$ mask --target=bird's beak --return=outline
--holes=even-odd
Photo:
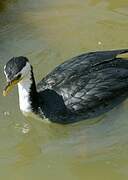
[[[18,78],[20,79],[15,79],[9,82],[8,83],[4,89],[3,92],[3,96],[7,96],[9,92],[13,89],[14,86],[18,84],[18,82],[22,79]]]

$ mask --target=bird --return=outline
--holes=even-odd
[[[21,56],[12,58],[8,61],[4,67],[4,73],[6,77],[7,82],[7,86],[3,89],[3,94],[5,97],[14,86],[18,85],[19,99],[19,103],[20,109],[25,116],[33,116],[40,117],[42,120],[47,119],[49,122],[61,124],[69,124],[97,117],[109,111],[118,105],[125,100],[128,96],[128,58],[123,57],[125,53],[128,53],[128,49],[121,49],[117,50],[99,51],[94,51],[81,54],[74,57],[66,61],[59,65],[52,71],[48,74],[37,84],[36,84],[33,71],[33,68],[29,61],[27,57]]]

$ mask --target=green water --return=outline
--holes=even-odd
[[[97,0],[50,0],[7,0],[0,3],[0,93],[0,179],[8,180],[51,180],[103,180],[128,180],[128,101],[126,101],[118,107],[101,117],[99,121],[83,122],[72,125],[64,126],[53,124],[45,124],[37,120],[23,117],[19,110],[17,88],[6,98],[2,97],[2,90],[5,83],[5,78],[3,72],[3,65],[13,56],[23,55],[28,57],[33,65],[37,82],[56,66],[65,60],[80,53],[88,51],[122,48],[128,48],[128,0],[109,0],[105,1]]]

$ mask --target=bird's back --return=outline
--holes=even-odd
[[[81,115],[81,118],[92,117],[106,111],[110,109],[125,99],[128,95],[128,90],[127,92],[128,84],[128,61],[122,58],[118,58],[117,55],[122,54],[128,52],[128,49],[124,50],[106,51],[93,52],[81,55],[73,58],[65,62],[57,67],[49,74],[38,83],[37,88],[39,92],[49,89],[54,91],[62,97],[67,108],[72,112],[74,112],[74,116],[79,118]]]

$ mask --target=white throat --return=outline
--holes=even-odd
[[[20,109],[24,114],[32,112],[31,104],[30,99],[30,90],[32,82],[31,77],[31,68],[29,62],[24,69],[23,69],[21,73],[25,76],[18,84],[19,98],[19,103]],[[27,74],[24,73],[27,72]]]
[[[30,88],[32,83],[30,79],[25,79],[27,80],[22,80],[22,81],[18,83],[19,98],[19,101],[20,109],[23,113],[27,113],[32,112],[30,99],[29,95],[30,97],[29,92],[30,94]]]

